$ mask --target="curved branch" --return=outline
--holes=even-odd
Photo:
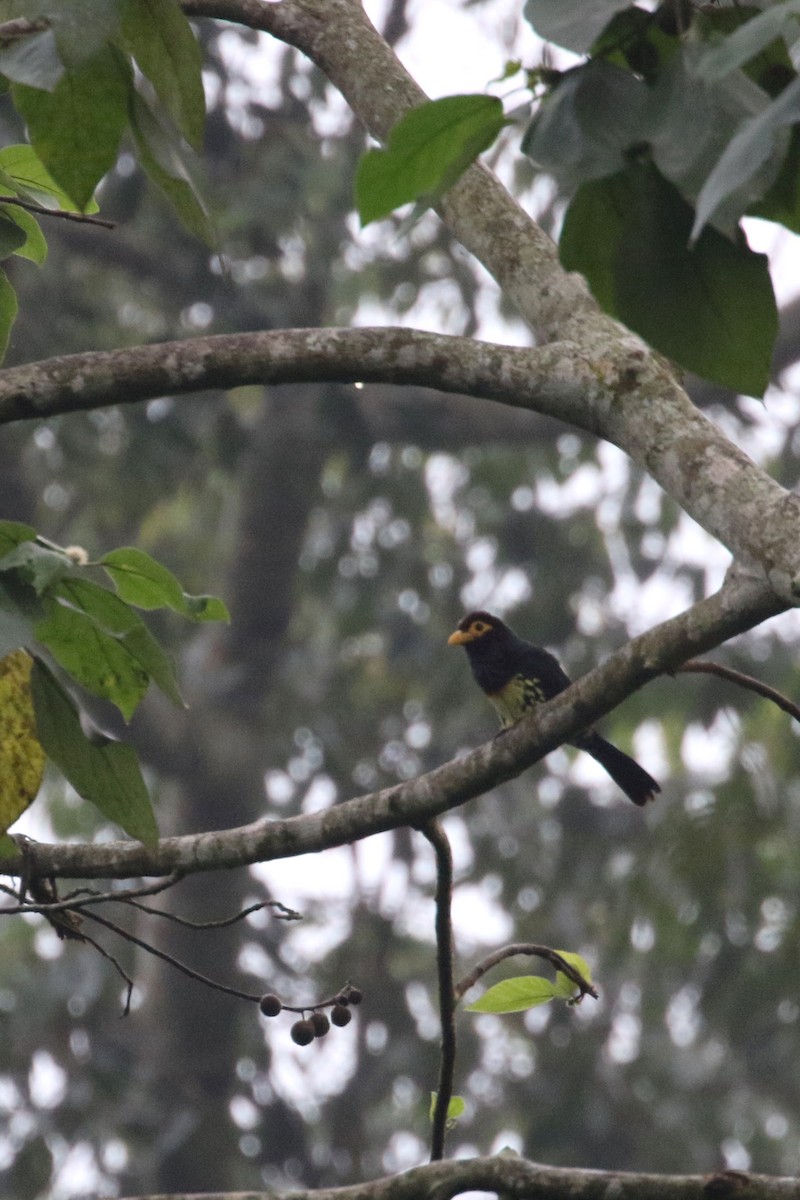
[[[548,961],[554,968],[567,976],[579,990],[581,999],[587,994],[598,1000],[598,994],[593,985],[589,983],[573,965],[563,958],[559,952],[541,944],[529,943],[512,943],[499,948],[482,959],[455,985],[454,994],[457,1002],[491,970],[500,963],[511,957],[520,956],[536,956]]]
[[[37,876],[92,878],[155,876],[177,871],[187,874],[301,855],[343,845],[399,826],[417,826],[514,777],[590,725],[660,673],[673,673],[689,656],[706,651],[784,610],[786,606],[764,583],[749,577],[729,576],[720,591],[630,642],[546,705],[539,707],[500,738],[417,778],[342,803],[320,812],[276,820],[266,817],[239,828],[163,839],[153,852],[137,842],[54,845],[26,843],[25,852],[2,860],[2,872],[16,875],[25,868]]]
[[[754,677],[718,663],[704,660],[689,660],[678,668],[680,673],[712,674],[753,692],[769,700],[800,723],[800,706],[792,701],[782,693]]]
[[[259,1191],[260,1200],[419,1200],[424,1197],[447,1200],[469,1191],[493,1192],[506,1196],[534,1197],[538,1200],[564,1200],[578,1196],[585,1200],[657,1200],[720,1200],[745,1194],[749,1200],[800,1200],[800,1180],[741,1172],[722,1171],[714,1175],[668,1175],[550,1167],[532,1162],[511,1153],[501,1153],[494,1157],[435,1162],[415,1168],[403,1174],[348,1186],[316,1189],[293,1189],[289,1191]],[[244,1193],[210,1193],[203,1193],[203,1200],[245,1200]],[[170,1200],[164,1195],[130,1197],[126,1200]]]

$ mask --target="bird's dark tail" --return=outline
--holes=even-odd
[[[660,786],[636,761],[592,730],[575,739],[574,744],[591,755],[607,772],[614,781],[633,803],[639,806],[643,806],[660,792]]]

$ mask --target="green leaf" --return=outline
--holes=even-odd
[[[16,144],[0,149],[0,170],[6,176],[11,187],[24,198],[29,199],[45,207],[56,207],[66,211],[74,210],[76,206],[69,196],[53,179],[31,146],[27,144]],[[99,207],[94,200],[84,206],[84,211],[90,213],[97,212]]]
[[[19,225],[0,208],[0,260],[6,258],[23,246],[26,240],[26,235]]]
[[[589,5],[586,0],[527,0],[524,9],[524,17],[533,27],[540,37],[577,53],[585,53],[612,18],[616,12],[629,6],[629,0],[595,0]]]
[[[651,164],[633,164],[618,175],[582,185],[567,210],[560,243],[560,257],[565,269],[583,272],[601,306],[646,339],[654,347],[686,368],[735,391],[761,396],[768,382],[772,350],[777,332],[777,310],[765,256],[753,253],[743,242],[736,244],[707,226],[693,247],[689,247],[693,210]]]
[[[0,362],[4,358],[13,324],[17,315],[18,307],[16,294],[5,273],[0,270]]]
[[[23,240],[12,252],[18,256],[29,259],[39,265],[43,264],[47,256],[47,243],[38,221],[33,215],[20,207],[8,204],[3,204],[2,199],[3,189],[0,185],[0,213],[3,221],[9,220],[15,224],[21,232]]]
[[[742,125],[707,178],[697,198],[695,219],[691,237],[695,240],[705,225],[734,192],[741,192],[744,186],[756,176],[761,166],[778,152],[779,161],[785,156],[788,140],[788,127],[795,125],[800,118],[800,78],[796,77],[765,110]],[[761,185],[749,200],[759,198],[765,191]],[[748,206],[743,199],[740,213]],[[778,143],[778,137],[783,133],[785,138]]]
[[[45,15],[53,30],[59,57],[69,70],[82,66],[106,46],[118,33],[120,21],[120,0],[37,0],[26,5],[30,10],[27,15]]]
[[[132,71],[128,61],[116,48],[108,47],[82,66],[66,73],[51,94],[19,84],[13,87],[14,102],[25,120],[34,150],[49,172],[81,211],[88,205],[97,185],[116,160],[119,144],[127,119],[129,93],[132,86]]]
[[[362,226],[387,215],[410,201],[421,200],[428,204],[434,203],[457,179],[484,149],[493,143],[505,123],[501,101],[493,97],[482,95],[457,95],[422,104],[406,114],[391,131],[386,150],[370,150],[360,160],[356,178],[356,199]]]
[[[150,800],[133,747],[109,739],[98,733],[92,741],[85,734],[74,702],[46,666],[37,660],[32,673],[31,685],[39,737],[46,754],[61,771],[78,794],[95,805],[105,817],[119,825],[131,836],[151,847],[157,843],[158,832]]]
[[[0,556],[7,554],[22,542],[35,540],[37,535],[35,528],[20,522],[4,520],[0,522]]]
[[[467,1006],[467,1011],[498,1014],[522,1011],[538,1006],[551,1000],[558,994],[555,985],[545,978],[536,976],[524,976],[505,980],[491,987],[475,1002]]]
[[[157,94],[187,141],[199,151],[202,147],[205,112],[205,99],[201,73],[202,57],[200,47],[188,21],[176,0],[124,0],[122,30],[124,47],[132,54],[143,74],[150,80]]]
[[[138,92],[131,97],[130,122],[141,164],[148,176],[163,192],[188,230],[209,245],[214,245],[214,234],[210,218],[199,190],[192,178],[177,130],[169,128],[165,122],[158,119],[145,100]]]
[[[0,838],[0,858],[10,858],[15,857],[19,852],[19,847],[12,837],[4,833]]]
[[[592,982],[591,971],[589,966],[585,959],[579,954],[562,950],[558,950],[559,955],[580,974],[587,984]],[[570,999],[578,989],[575,983],[561,971],[556,971],[555,993],[558,998]]]
[[[32,586],[39,596],[55,582],[72,573],[74,569],[73,561],[65,554],[40,545],[34,541],[24,540],[15,549],[0,558],[0,571],[15,570],[21,579]]]
[[[32,659],[24,649],[18,649],[0,659],[0,831],[5,832],[31,804],[38,794],[44,770],[45,755],[37,735],[30,683]]]
[[[734,70],[743,66],[758,55],[777,39],[782,39],[791,46],[800,35],[800,0],[786,0],[786,2],[775,4],[739,25],[737,29],[704,53],[700,68],[704,77],[710,81],[722,78]]]
[[[169,608],[195,621],[229,620],[227,609],[221,600],[207,596],[191,596],[184,593],[176,577],[165,567],[144,552],[134,547],[123,547],[107,554],[99,561],[112,580],[121,599],[139,608],[147,610]]]
[[[761,199],[749,207],[747,214],[782,224],[793,233],[800,233],[800,126],[795,125],[791,130],[789,146],[786,156],[776,179]]]
[[[58,584],[55,595],[46,602],[45,618],[35,626],[35,634],[50,650],[57,662],[91,693],[113,701],[128,721],[147,690],[150,679],[179,707],[183,704],[176,682],[173,665],[136,613],[114,594],[87,580],[68,580]]]
[[[462,1116],[466,1109],[466,1103],[463,1097],[457,1096],[452,1096],[448,1104],[447,1115],[447,1122],[455,1121]],[[431,1100],[429,1112],[429,1119],[433,1120],[438,1093],[434,1091],[431,1094]]]

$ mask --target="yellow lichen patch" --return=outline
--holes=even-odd
[[[30,805],[38,793],[44,769],[45,755],[38,738],[30,686],[32,660],[26,652],[20,649],[0,659],[0,834],[4,833]]]

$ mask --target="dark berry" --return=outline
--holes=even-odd
[[[335,1004],[341,1006],[347,1006],[349,1002],[348,996],[346,992],[340,992],[335,996],[334,1001]]]
[[[354,1005],[359,1005],[362,1001],[363,995],[360,989],[356,987],[348,987],[346,994],[349,1004]]]
[[[310,1018],[310,1022],[312,1026],[315,1037],[322,1037],[326,1035],[330,1028],[330,1022],[327,1016],[321,1012],[314,1012]]]
[[[348,1024],[352,1018],[352,1014],[347,1006],[337,1002],[332,1009],[330,1020],[334,1025],[342,1027]]]
[[[292,1026],[290,1031],[292,1039],[297,1045],[304,1046],[309,1044],[314,1040],[315,1034],[312,1022],[308,1020],[299,1020]]]
[[[276,994],[268,993],[261,997],[259,1004],[260,1010],[262,1014],[268,1017],[275,1017],[282,1011],[282,1002]]]

